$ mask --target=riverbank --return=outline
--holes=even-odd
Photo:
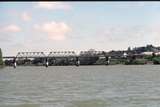
[[[132,65],[136,66],[137,65],[137,66],[142,65],[156,65],[156,66],[160,65],[160,64],[147,63],[149,64],[116,64],[102,65],[97,64],[91,65],[78,65],[81,66],[122,66],[120,65],[124,66],[128,66]],[[26,66],[35,67],[39,67],[44,66],[46,65],[18,65],[16,66],[28,67]],[[56,66],[77,66],[75,65],[49,65],[49,67]],[[9,67],[13,67],[11,66],[1,66],[0,68]]]
[[[79,59],[80,63],[80,66],[87,66],[104,65],[109,65],[107,66],[112,65],[147,65],[145,64],[150,65],[160,65],[160,56],[149,56],[139,57],[135,57],[131,56],[133,57],[129,57],[123,58],[125,57],[119,58],[111,58],[108,60],[105,59],[107,58],[96,58],[94,57]],[[52,60],[51,58],[48,62],[49,66],[74,66],[76,65],[76,61],[74,60],[69,60],[62,58],[60,59],[55,60],[57,61],[52,61]],[[42,59],[36,62],[35,60],[31,60],[27,59],[28,60],[17,60],[16,62],[18,67],[19,66],[45,66],[46,61],[45,63],[44,59]],[[13,62],[12,60],[8,61],[6,61],[8,60],[4,61],[4,65],[7,66],[13,66]]]

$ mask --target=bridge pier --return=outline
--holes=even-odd
[[[80,64],[79,57],[76,57],[76,66],[78,67]]]
[[[13,61],[13,67],[16,68],[17,67],[16,58],[14,58]]]
[[[111,56],[110,58],[110,56],[106,56],[105,58],[107,62],[106,65],[109,65],[110,63]]]
[[[45,65],[46,69],[49,65],[48,58],[46,58]]]
[[[57,58],[53,57],[53,65],[56,65],[56,59]]]
[[[64,65],[68,65],[69,64],[69,60],[67,56],[66,59],[66,64]]]

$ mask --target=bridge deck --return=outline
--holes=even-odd
[[[21,58],[63,58],[76,57],[102,57],[100,56],[24,56],[20,57],[10,56],[4,56],[3,59],[8,59]]]

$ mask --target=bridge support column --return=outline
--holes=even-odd
[[[57,58],[53,57],[53,65],[56,65],[56,59]]]
[[[69,60],[67,56],[66,59],[66,65],[69,65]]]
[[[48,58],[46,58],[45,65],[45,67],[48,67],[49,65]]]
[[[16,68],[17,67],[16,58],[14,58],[13,61],[13,67]]]
[[[76,57],[76,66],[79,66],[80,64],[79,57]]]
[[[110,61],[111,57],[109,56],[104,57],[106,58],[106,65],[109,65],[110,63]]]

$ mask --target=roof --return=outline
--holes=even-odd
[[[154,53],[152,52],[143,52],[140,54],[147,55],[152,55]]]

